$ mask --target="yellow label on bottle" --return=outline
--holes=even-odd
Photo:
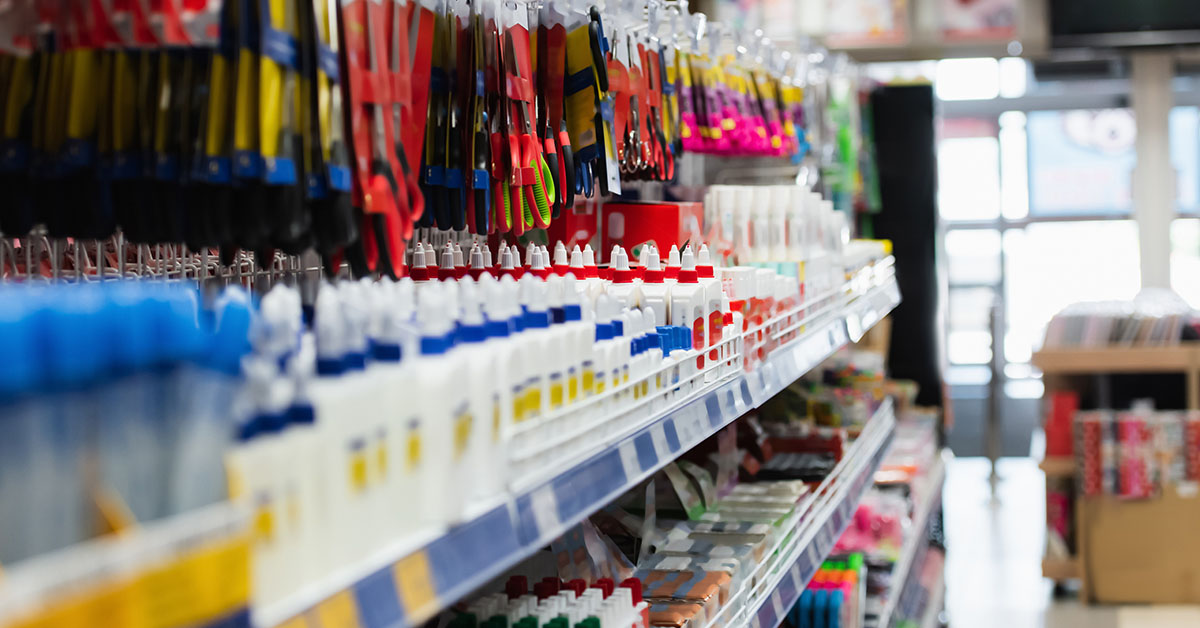
[[[502,416],[500,403],[498,397],[495,397],[493,401],[492,412],[492,442],[499,442],[502,426]]]
[[[622,377],[622,384],[627,384],[629,380],[629,370],[628,366],[624,366],[621,371]]]
[[[368,464],[366,452],[360,446],[353,449],[350,455],[349,468],[350,489],[355,492],[359,492],[364,491],[367,487],[369,482],[368,471]]]
[[[554,377],[551,383],[550,390],[550,405],[551,409],[558,409],[562,407],[564,402],[564,387],[560,377]]]
[[[410,472],[414,471],[421,463],[422,448],[420,434],[415,425],[410,425],[406,441],[406,469]]]
[[[463,411],[454,418],[454,455],[455,459],[461,459],[465,453],[469,442],[473,419],[469,412]]]
[[[596,373],[594,384],[595,393],[599,394],[603,393],[606,387],[606,379],[604,373]]]
[[[513,393],[513,411],[514,421],[518,423],[523,422],[526,418],[526,401],[523,387],[515,387]]]
[[[542,392],[540,383],[535,383],[529,386],[527,393],[526,406],[526,413],[531,417],[541,416],[542,410]]]
[[[388,451],[385,438],[381,437],[376,444],[375,459],[377,467],[377,474],[381,481],[387,477],[389,460]]]
[[[572,369],[567,381],[567,403],[573,403],[577,400],[579,393],[579,388],[580,384],[578,375]]]
[[[595,386],[595,374],[593,369],[589,368],[584,368],[582,375],[582,387],[583,393],[587,396],[594,394]]]
[[[254,514],[252,520],[252,529],[255,535],[256,542],[269,542],[273,537],[275,526],[275,518],[271,508],[271,503],[269,498],[261,496],[254,510]]]

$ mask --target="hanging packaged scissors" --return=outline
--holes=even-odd
[[[552,217],[558,218],[563,208],[572,206],[574,201],[574,174],[573,162],[569,169],[567,161],[574,162],[569,137],[564,131],[563,107],[566,54],[566,14],[562,9],[563,0],[552,0],[542,4],[539,13],[538,38],[538,131],[544,146],[547,161],[554,179],[556,195],[552,205]]]
[[[518,235],[528,228],[546,228],[552,218],[550,206],[556,196],[548,164],[544,158],[542,145],[534,134],[534,90],[527,11],[523,4],[512,0],[507,0],[504,5],[505,15],[503,56],[505,76],[504,90],[509,102],[508,135],[509,154],[511,160],[509,185],[512,205],[521,209],[515,226]]]
[[[468,178],[470,186],[468,221],[472,233],[485,236],[492,231],[492,183],[489,171],[491,165],[491,147],[486,82],[487,67],[485,41],[486,24],[481,3],[475,2],[470,5],[469,26],[469,51],[467,56],[470,62],[467,87],[469,107],[467,115],[470,122],[470,130],[467,140],[470,151],[471,172]]]
[[[218,34],[209,65],[208,95],[204,113],[204,132],[199,135],[198,154],[193,163],[193,184],[189,212],[193,225],[192,232],[203,231],[203,235],[192,238],[205,246],[233,247],[233,226],[237,220],[234,204],[232,171],[236,106],[235,99],[238,57],[238,0],[224,0]],[[126,167],[124,126],[133,122],[120,116],[114,129],[114,141],[118,142],[116,177]],[[127,79],[124,58],[129,54],[123,51],[118,59],[116,89],[137,94],[131,76]],[[134,107],[125,105],[128,99],[118,94],[117,103],[123,117],[136,113]]]
[[[449,66],[451,54],[449,50],[451,35],[450,17],[447,12],[447,0],[438,0],[435,16],[428,107],[428,116],[425,131],[424,151],[421,180],[427,203],[431,210],[431,216],[421,221],[423,226],[435,226],[439,229],[446,230],[451,228],[450,196],[446,183],[446,169],[449,134],[450,85],[454,68]]]
[[[428,92],[424,86],[415,87],[413,77],[418,73],[428,77],[430,57],[419,52],[417,56],[425,65],[419,68],[420,62],[414,63],[413,43],[410,39],[411,20],[421,20],[425,11],[414,2],[407,0],[394,0],[389,2],[390,16],[389,66],[392,89],[392,114],[395,144],[393,151],[400,169],[394,173],[398,178],[398,200],[400,204],[401,222],[404,238],[411,238],[412,226],[424,213],[424,197],[420,189],[418,173],[411,167],[410,163],[418,163],[419,156],[413,157],[420,146],[410,148],[403,144],[403,140],[414,118],[419,117],[424,124],[424,115],[417,116],[414,100],[419,92],[421,100],[421,112],[425,109]],[[422,30],[418,30],[418,39],[425,36]]]
[[[385,275],[394,276],[403,257],[406,214],[402,215],[397,206],[398,184],[394,175],[394,140],[391,115],[385,115],[385,108],[390,113],[393,88],[382,61],[388,58],[386,8],[380,0],[350,0],[342,4],[344,44],[347,51],[346,64],[351,107],[351,128],[355,153],[356,195],[360,195],[364,215],[362,239],[367,265]]]
[[[340,38],[336,0],[311,0],[312,63],[308,134],[318,139],[309,149],[311,168],[306,168],[307,192],[312,208],[313,227],[317,250],[327,271],[331,276],[336,274],[335,258],[345,247],[357,246],[361,252],[359,225],[353,206],[349,147],[345,137],[343,98],[343,78],[339,60]]]
[[[259,77],[259,55],[261,28],[260,24],[259,3],[252,0],[238,0],[238,54],[234,125],[234,156],[232,166],[235,211],[239,221],[235,228],[235,243],[244,250],[257,251],[265,247],[270,230],[266,209],[266,196],[262,178],[264,167],[260,146]],[[222,250],[222,256],[227,263],[232,261],[232,251]]]
[[[470,8],[467,0],[448,0],[447,33],[449,37],[446,48],[449,57],[447,61],[449,93],[447,100],[449,114],[446,141],[445,183],[448,193],[451,230],[462,231],[468,227],[468,197],[472,196],[467,176],[474,168],[467,165],[471,154],[471,121],[468,117],[471,92],[471,82],[469,78],[473,62],[471,53],[470,20]]]

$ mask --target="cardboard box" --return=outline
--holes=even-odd
[[[1146,500],[1131,500],[1110,496],[1079,498],[1077,506],[1077,515],[1082,573],[1086,593],[1091,601],[1106,603],[1200,603],[1200,536],[1196,532],[1200,514],[1200,497],[1194,489],[1181,491],[1167,486],[1160,497]]]
[[[696,202],[623,202],[604,204],[601,209],[601,251],[607,263],[609,253],[614,245],[620,245],[629,252],[631,261],[637,258],[643,245],[653,243],[659,250],[662,261],[665,266],[668,251],[673,244],[681,247],[685,243],[691,243],[696,250],[704,240],[703,221],[703,204]]]

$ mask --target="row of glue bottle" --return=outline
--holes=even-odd
[[[239,408],[239,442],[227,458],[232,497],[251,504],[256,533],[255,592],[261,603],[279,600],[331,571],[363,559],[382,546],[422,537],[497,507],[507,492],[546,478],[551,472],[587,455],[607,437],[640,424],[652,414],[741,369],[742,314],[732,309],[702,246],[698,257],[689,246],[680,251],[677,276],[668,279],[655,250],[647,251],[640,280],[622,248],[614,251],[608,280],[584,264],[584,251],[573,249],[566,274],[543,273],[549,252],[530,249],[526,273],[502,272],[516,248],[501,251],[501,267],[476,274],[449,271],[456,254],[452,244],[442,251],[447,267],[438,269],[438,279],[324,283],[318,292],[311,326],[304,325],[299,292],[281,285],[263,296],[251,340],[254,352],[243,362],[246,384]],[[483,260],[485,246],[477,246],[468,257]]]
[[[246,368],[262,417],[289,415],[288,405],[311,406],[299,421],[250,421],[231,463],[232,486],[259,508],[260,530],[269,530],[258,569],[261,600],[284,595],[321,574],[368,555],[376,547],[461,521],[495,506],[506,490],[523,487],[585,455],[608,435],[625,431],[697,389],[743,369],[746,313],[767,319],[773,311],[790,309],[799,297],[798,279],[759,268],[711,268],[707,248],[674,250],[678,271],[667,271],[653,247],[643,247],[641,267],[631,268],[626,251],[616,247],[607,269],[597,268],[584,250],[573,250],[562,276],[545,249],[529,248],[526,267],[506,269],[516,247],[502,249],[500,270],[486,263],[483,273],[462,272],[452,244],[442,250],[441,282],[428,279],[330,284],[319,292],[311,334],[301,333],[299,298],[289,291],[268,293],[261,306],[264,332],[256,334],[257,367]],[[469,254],[479,267],[488,247],[476,245]],[[280,380],[293,382],[293,393],[281,393]],[[324,460],[313,468],[297,461]]]

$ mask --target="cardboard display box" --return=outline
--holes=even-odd
[[[1194,488],[1179,489],[1168,487],[1159,498],[1144,500],[1125,500],[1109,496],[1079,499],[1077,503],[1077,522],[1081,548],[1080,557],[1085,595],[1090,601],[1104,603],[1156,603],[1161,604],[1200,603],[1200,496]]]

